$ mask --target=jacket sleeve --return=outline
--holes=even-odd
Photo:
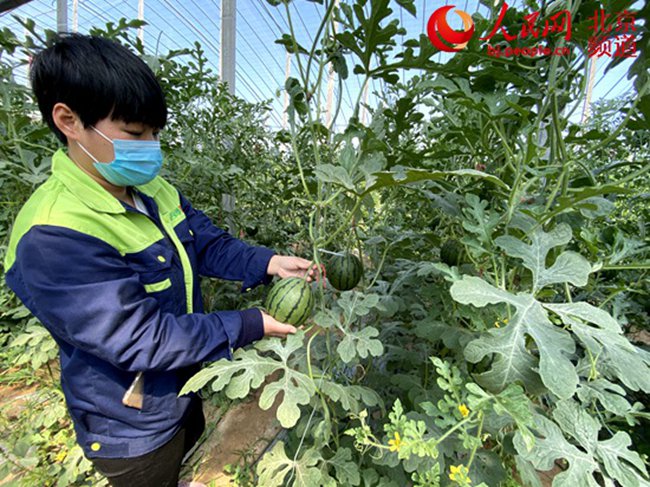
[[[216,277],[231,280],[243,280],[241,291],[243,292],[261,284],[269,284],[273,276],[266,273],[270,259],[276,253],[271,249],[260,246],[252,246],[234,237],[227,232],[213,224],[209,218],[203,212],[192,207],[189,201],[179,192],[183,212],[185,213],[194,235],[199,265],[199,274],[209,277]]]
[[[24,303],[52,334],[78,348],[101,358],[126,371],[169,370],[226,357],[230,359],[234,348],[241,347],[263,336],[262,316],[258,309],[177,315],[161,312],[158,301],[147,294],[136,272],[129,266],[116,249],[96,237],[58,226],[40,225],[31,228],[21,239],[17,247],[16,260],[6,274],[7,283]]]

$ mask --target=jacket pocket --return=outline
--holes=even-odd
[[[146,284],[144,284],[145,291],[149,293],[153,293],[162,291],[171,287],[171,279],[169,278],[164,279],[164,280],[157,282]]]
[[[148,293],[155,293],[169,289],[172,285],[172,270],[173,250],[170,248],[160,243],[156,243],[143,251],[125,256],[131,268],[138,274],[140,281],[143,285]]]
[[[146,414],[150,417],[162,420],[172,417],[175,413],[175,409],[179,400],[178,393],[180,389],[178,387],[177,371],[146,371],[144,374],[142,405],[141,414]]]

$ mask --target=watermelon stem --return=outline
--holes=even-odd
[[[326,272],[325,267],[323,263],[320,263],[319,265],[318,263],[319,273],[323,283],[323,287],[325,287],[325,282]],[[302,278],[306,280],[307,276],[311,270],[312,268],[312,264],[315,264],[315,261],[311,261],[309,267],[305,272]]]
[[[393,244],[389,243],[384,250],[379,264],[375,273],[374,277],[366,289],[371,289],[377,280],[382,269],[389,249],[391,248]]]
[[[332,255],[340,256],[342,257],[345,255],[343,254],[338,252],[328,251],[330,250],[320,249],[319,247],[318,251],[321,252]]]

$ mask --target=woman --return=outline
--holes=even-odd
[[[5,261],[6,282],[53,336],[60,348],[61,382],[80,446],[95,466],[115,486],[176,486],[183,456],[201,435],[205,424],[198,395],[177,396],[182,387],[203,361],[231,358],[233,350],[268,335],[283,337],[296,331],[293,326],[280,323],[258,309],[204,313],[198,278],[204,276],[243,281],[242,291],[270,282],[274,276],[313,276],[314,270],[306,259],[279,255],[267,248],[248,245],[215,226],[167,181],[157,175],[163,162],[158,137],[166,122],[167,110],[162,88],[147,65],[122,45],[95,36],[64,35],[34,57],[29,78],[44,120],[65,146],[53,155],[51,177],[32,194],[15,220]]]

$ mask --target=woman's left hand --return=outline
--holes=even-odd
[[[270,260],[267,270],[267,273],[271,275],[276,275],[281,278],[292,277],[304,277],[308,270],[307,281],[310,282],[317,276],[318,266],[307,259],[291,256],[274,255]]]

